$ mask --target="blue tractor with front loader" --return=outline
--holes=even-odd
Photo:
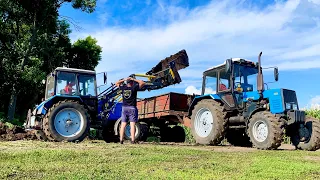
[[[59,67],[47,76],[45,95],[44,101],[39,104],[32,112],[28,113],[27,120],[24,126],[26,130],[35,131],[37,137],[42,140],[57,141],[80,142],[84,140],[88,135],[90,128],[102,130],[104,140],[106,140],[115,133],[108,133],[108,131],[114,129],[111,125],[121,117],[121,97],[120,90],[112,83],[110,87],[98,94],[97,87],[97,75],[95,71],[71,68]],[[153,68],[145,74],[134,74],[130,76],[134,78],[140,77],[147,78],[146,85],[140,91],[160,89],[172,85],[182,82],[178,70],[185,68],[189,66],[189,60],[185,50],[182,50],[177,53],[161,61]],[[106,81],[106,75],[104,72],[104,84]]]
[[[258,62],[255,63],[245,59],[237,58],[231,58],[226,60],[224,64],[206,70],[203,74],[202,93],[194,98],[189,110],[189,116],[191,120],[191,132],[197,143],[209,145],[219,145],[224,138],[233,145],[239,146],[254,147],[265,150],[277,149],[283,141],[285,133],[289,137],[293,145],[298,149],[313,151],[320,149],[320,120],[307,116],[305,111],[299,109],[297,97],[295,91],[288,89],[265,89],[267,85],[264,81],[261,64],[262,51],[258,57]],[[278,68],[274,66],[274,79],[278,82]],[[208,91],[216,91],[214,94]],[[255,82],[257,89],[254,89]]]

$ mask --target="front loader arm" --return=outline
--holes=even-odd
[[[148,90],[148,91],[160,89],[169,86],[182,82],[178,71],[185,68],[189,66],[189,61],[188,56],[185,50],[182,50],[177,53],[160,61],[158,64],[145,74],[133,74],[134,78],[138,77],[143,78],[148,78],[143,82],[147,83],[139,90],[142,91]],[[99,94],[99,104],[105,106],[101,108],[104,110],[99,113],[106,118],[108,118],[108,113],[112,111],[117,103],[122,101],[121,93],[118,87],[114,83],[107,89]]]

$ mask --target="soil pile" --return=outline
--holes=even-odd
[[[26,131],[21,127],[14,125],[9,127],[9,126],[4,123],[0,122],[0,141],[7,141],[24,140],[31,140],[38,139],[33,131]]]

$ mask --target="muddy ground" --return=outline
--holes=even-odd
[[[27,132],[22,128],[18,126],[9,126],[4,123],[0,122],[0,141],[7,141],[24,140],[33,140],[37,139],[37,138],[34,131],[27,131]]]

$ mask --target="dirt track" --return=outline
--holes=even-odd
[[[187,146],[193,149],[200,150],[214,151],[221,152],[248,152],[257,151],[259,150],[255,148],[239,147],[229,145],[215,146],[205,146],[192,144],[178,143],[168,143],[166,142],[156,143],[142,142],[138,144],[154,144],[170,146]],[[290,151],[295,150],[295,147],[289,144],[283,144],[276,150],[279,151],[288,150]],[[318,151],[320,151],[319,149]]]

